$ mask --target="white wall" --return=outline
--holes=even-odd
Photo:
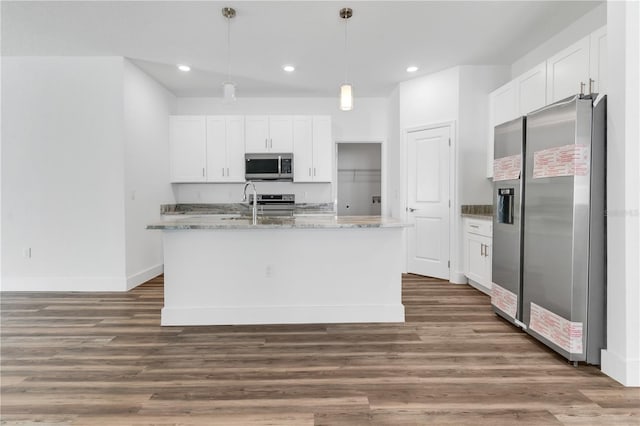
[[[593,9],[560,32],[555,35],[534,49],[524,55],[512,64],[511,69],[511,78],[514,78],[531,69],[555,54],[586,36],[600,27],[607,25],[607,5],[605,1],[601,5]]]
[[[461,66],[460,71],[458,143],[458,190],[460,204],[492,204],[492,195],[493,183],[491,179],[486,178],[486,160],[489,131],[489,100],[488,93],[510,80],[510,71],[508,66]]]
[[[640,73],[640,4],[636,1],[624,2],[607,2],[608,77],[607,146],[607,310],[607,349],[602,352],[602,371],[627,386],[640,386],[640,187],[640,150],[638,144],[640,140],[640,88],[638,80]]]
[[[128,289],[138,285],[162,272],[163,257],[161,232],[145,230],[147,223],[160,220],[160,204],[174,203],[174,198],[169,181],[168,117],[175,107],[175,96],[129,61],[124,60],[123,91],[124,95],[125,189],[126,271]]]
[[[383,183],[383,215],[389,215],[396,218],[400,218],[404,216],[404,211],[400,202],[401,188],[402,183],[400,170],[400,139],[401,135],[400,126],[400,89],[398,85],[391,94],[388,100],[387,109],[387,121],[388,125],[387,134],[386,147],[383,147],[386,153],[383,157],[383,162],[382,166],[386,173],[385,183]]]
[[[125,248],[124,216],[123,113],[122,75],[123,59],[114,57],[3,57],[2,84],[2,230],[2,290],[120,290],[124,288],[125,264],[123,255]],[[31,248],[31,258],[26,258],[22,252]]]
[[[384,141],[387,135],[387,100],[383,98],[358,98],[353,111],[339,111],[338,106],[338,96],[334,98],[245,98],[239,97],[234,104],[224,104],[221,98],[177,98],[175,114],[205,114],[209,115],[224,114],[271,114],[330,115],[332,120],[333,141]],[[173,184],[176,203],[235,203],[241,201],[243,184]],[[259,193],[292,193],[296,195],[296,201],[314,203],[334,202],[337,196],[335,185],[323,183],[313,183],[305,184],[258,182],[256,186]]]

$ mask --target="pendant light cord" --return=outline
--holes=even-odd
[[[345,58],[344,56],[345,68],[345,77],[344,82],[348,84],[348,54],[347,33],[347,27],[348,19],[344,19],[345,24],[344,35],[344,52]]]
[[[227,68],[227,81],[230,81],[230,17],[227,17]]]

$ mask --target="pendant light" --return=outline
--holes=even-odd
[[[227,20],[227,78],[223,85],[223,98],[225,103],[230,103],[236,101],[235,88],[236,88],[235,83],[231,81],[230,76],[230,23],[231,19],[235,17],[236,13],[235,9],[228,7],[224,7],[222,10],[222,14]]]
[[[339,16],[344,20],[345,24],[344,34],[345,44],[344,53],[345,51],[345,78],[343,83],[340,88],[340,109],[344,111],[348,111],[353,109],[353,94],[352,85],[348,83],[348,61],[347,38],[347,25],[348,19],[352,17],[353,13],[352,8],[342,8],[339,13]]]

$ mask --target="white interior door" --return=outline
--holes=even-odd
[[[449,279],[449,199],[449,172],[450,126],[408,132],[407,137],[407,167],[408,173],[407,218],[415,226],[408,228],[408,272],[445,279]]]

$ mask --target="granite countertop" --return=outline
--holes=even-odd
[[[251,206],[247,203],[218,203],[204,204],[186,203],[184,204],[173,204],[161,205],[161,215],[166,216],[209,215],[225,215],[234,214],[251,215]],[[335,203],[296,203],[293,215],[312,214],[319,214],[336,215]]]
[[[461,213],[463,217],[469,217],[481,219],[492,219],[493,215],[493,205],[461,205]]]
[[[252,225],[252,218],[248,216],[189,215],[178,217],[147,225],[146,229],[171,230],[187,230],[198,229],[202,230],[213,229],[305,229],[322,228],[327,229],[350,228],[398,228],[412,226],[398,219],[378,216],[337,216],[333,215],[309,216],[259,216],[256,225]]]

